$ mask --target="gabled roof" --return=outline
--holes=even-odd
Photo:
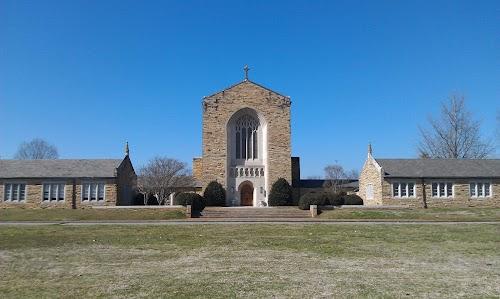
[[[279,93],[271,89],[259,84],[247,79],[246,79],[242,81],[241,81],[226,88],[220,91],[214,93],[208,96],[203,97],[206,98],[212,97],[223,92],[233,88],[239,85],[244,84],[252,84],[260,88],[264,89],[268,91],[276,94],[283,97],[289,98],[289,96],[286,96]]]
[[[0,178],[107,178],[116,177],[116,170],[123,160],[119,159],[59,159],[55,160],[0,160]]]
[[[500,178],[500,159],[375,159],[378,164],[382,167],[385,177],[410,178]]]

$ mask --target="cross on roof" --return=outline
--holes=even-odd
[[[251,69],[247,66],[249,65],[245,65],[244,69],[245,73],[245,80],[248,80],[248,71]]]

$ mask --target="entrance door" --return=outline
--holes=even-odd
[[[242,206],[253,206],[253,189],[252,185],[248,184],[244,184],[241,188],[240,201]]]

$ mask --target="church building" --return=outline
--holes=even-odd
[[[281,94],[249,80],[248,75],[248,67],[245,67],[245,79],[237,84],[209,96],[203,98],[202,105],[203,114],[202,135],[202,157],[193,159],[193,175],[204,189],[210,181],[216,181],[222,184],[226,190],[227,206],[251,206],[260,207],[268,205],[268,197],[272,184],[280,178],[284,178],[294,187],[296,196],[300,181],[300,172],[297,158],[292,159],[291,152],[290,97]]]

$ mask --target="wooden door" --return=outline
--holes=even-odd
[[[250,184],[246,184],[242,186],[241,190],[240,201],[242,206],[253,206],[253,188]]]

